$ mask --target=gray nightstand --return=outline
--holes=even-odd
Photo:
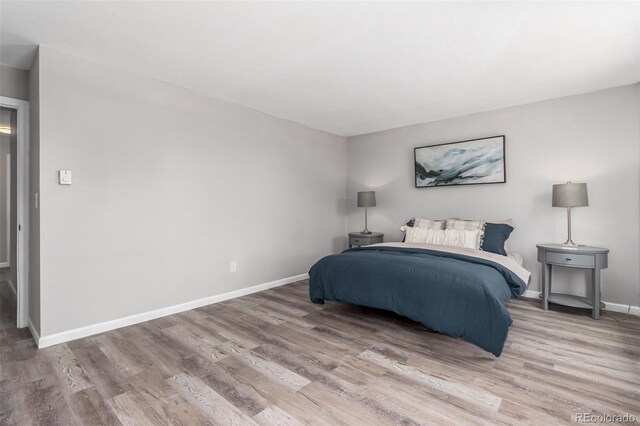
[[[371,234],[365,234],[358,232],[349,232],[349,248],[352,248],[354,246],[364,246],[377,243],[383,243],[383,233],[372,232]]]
[[[568,248],[560,244],[539,244],[538,249],[538,261],[542,263],[542,274],[541,278],[542,290],[542,309],[547,310],[549,302],[574,307],[592,309],[592,318],[599,319],[600,311],[604,306],[600,299],[600,275],[601,269],[606,269],[608,265],[608,256],[609,250],[605,248],[586,246],[579,246],[575,248]],[[552,280],[552,266],[559,266],[591,270],[591,298],[583,297],[567,294],[551,292]]]

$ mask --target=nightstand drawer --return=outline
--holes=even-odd
[[[584,267],[591,268],[595,267],[595,256],[589,255],[584,255],[567,253],[547,252],[546,255],[546,259],[547,263],[565,266],[572,266],[586,268]]]
[[[369,237],[349,237],[349,244],[354,246],[358,246],[367,245],[371,244],[371,238]]]

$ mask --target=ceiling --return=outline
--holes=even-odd
[[[640,78],[640,2],[186,2],[0,2],[0,63],[28,70],[38,43],[121,69],[150,76],[214,97],[340,135],[349,136],[639,82]]]

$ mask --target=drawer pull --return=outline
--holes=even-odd
[[[567,261],[571,261],[573,259],[569,258],[564,259]]]

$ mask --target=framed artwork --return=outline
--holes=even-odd
[[[502,183],[506,183],[505,144],[505,135],[490,137],[414,148],[415,178],[415,188],[445,186]]]

